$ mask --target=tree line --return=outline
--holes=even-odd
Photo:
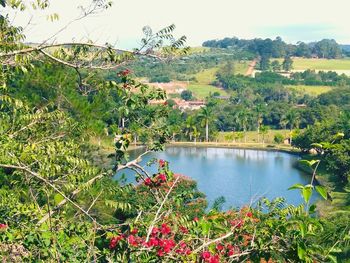
[[[269,38],[263,39],[259,38],[251,39],[240,39],[236,37],[228,38],[229,37],[219,40],[210,40],[203,42],[202,46],[204,47],[232,49],[239,49],[248,51],[262,57],[273,58],[279,58],[288,56],[303,57],[309,58],[314,57],[331,59],[332,58],[338,58],[347,54],[334,39],[324,39],[316,42],[306,43],[300,41],[296,44],[289,44],[285,42],[279,37],[277,37],[273,40]]]

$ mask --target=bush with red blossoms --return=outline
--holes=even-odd
[[[159,159],[158,164],[159,162],[159,167],[162,168],[166,165],[166,161],[165,161],[161,159]]]
[[[129,75],[130,73],[131,75],[131,70],[130,69],[126,69],[121,71],[117,74],[124,77],[125,77]]]

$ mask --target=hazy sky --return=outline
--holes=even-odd
[[[173,23],[176,25],[176,35],[186,35],[188,39],[188,45],[199,46],[204,40],[236,36],[240,38],[268,37],[273,38],[280,36],[288,42],[319,40],[323,38],[334,38],[340,43],[350,43],[350,0],[344,0],[253,0],[247,1],[239,0],[178,0],[174,1],[164,0],[114,0],[113,7],[102,13],[73,23],[55,38],[58,42],[74,40],[78,41],[87,37],[100,43],[109,42],[125,48],[135,47],[142,34],[142,27],[147,24],[156,30]],[[79,16],[78,4],[88,4],[89,0],[52,0],[50,10],[43,13],[32,12],[32,24],[26,28],[27,41],[38,42],[59,29],[73,19]],[[14,21],[19,24],[25,25],[29,21],[29,16],[18,13]],[[46,13],[58,12],[61,19],[57,22],[47,22]]]

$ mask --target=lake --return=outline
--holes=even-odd
[[[186,175],[196,180],[200,191],[206,194],[210,206],[218,197],[223,196],[226,201],[224,208],[235,207],[240,207],[253,204],[262,197],[266,197],[270,199],[278,197],[284,197],[287,203],[295,205],[302,203],[302,199],[298,190],[288,190],[289,187],[296,183],[306,184],[310,182],[311,177],[296,168],[296,164],[300,158],[296,155],[286,153],[282,152],[244,149],[212,148],[198,147],[167,147],[164,152],[151,153],[142,158],[141,166],[153,158],[168,160],[171,169],[174,173],[178,173]],[[128,182],[134,182],[134,172],[128,170],[124,172]],[[131,159],[142,152],[139,150],[131,153]],[[149,172],[156,172],[156,167],[148,167]],[[314,194],[311,201],[317,200],[318,196]]]

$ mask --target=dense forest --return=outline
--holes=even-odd
[[[349,186],[350,119],[349,114],[350,100],[349,77],[332,72],[307,71],[293,74],[289,79],[271,71],[259,73],[255,78],[233,73],[232,61],[255,59],[258,48],[250,49],[251,42],[236,41],[245,50],[192,53],[185,46],[186,37],[173,38],[175,26],[171,25],[154,33],[150,27],[145,27],[141,47],[132,51],[125,51],[108,44],[104,46],[91,43],[51,43],[47,41],[37,45],[28,45],[21,27],[13,25],[9,16],[0,14],[0,20],[0,245],[0,259],[4,262],[260,262],[345,262],[350,258],[349,215],[347,210],[320,215],[315,204],[310,203],[311,192],[318,192],[323,199],[333,198],[329,188],[313,183],[319,166],[331,173],[338,191],[346,192]],[[221,210],[220,199],[209,208],[204,193],[199,192],[195,181],[172,170],[167,160],[153,160],[148,164],[157,170],[153,173],[138,163],[149,152],[162,150],[168,142],[179,140],[194,141],[216,141],[219,132],[229,132],[229,140],[245,141],[246,131],[256,131],[263,136],[270,129],[290,129],[289,142],[303,152],[316,151],[315,155],[304,161],[304,168],[310,171],[310,184],[291,186],[291,190],[300,191],[301,205],[288,205],[282,197],[271,200],[263,198],[254,206]],[[198,110],[180,110],[163,90],[146,85],[140,78],[153,78],[151,82],[165,82],[176,79],[188,80],[186,76],[218,65],[213,84],[229,93],[226,99],[213,93],[206,97],[204,107]],[[50,6],[48,1],[0,1],[2,10],[25,12],[32,9],[44,11]],[[113,163],[105,167],[94,158],[103,139],[114,141]],[[326,84],[332,86],[332,91],[316,96],[308,96],[285,86],[300,84],[311,86]],[[95,0],[85,7],[85,15],[99,13],[111,7],[110,1]],[[135,171],[136,184],[127,183],[123,178],[117,180],[113,175],[125,169]],[[128,151],[133,143],[143,146],[144,152],[135,159],[130,159]],[[285,138],[276,136],[276,145]],[[98,144],[91,143],[91,138],[98,138]],[[158,105],[150,101],[166,101]]]
[[[244,50],[263,57],[267,57],[278,58],[287,56],[304,57],[309,58],[315,56],[319,58],[326,58],[330,59],[348,55],[348,51],[340,46],[334,39],[326,39],[316,42],[309,43],[299,42],[296,44],[288,44],[279,37],[273,40],[269,39],[253,39],[249,40],[234,38],[225,38],[221,40],[209,40],[202,43],[203,47],[222,48],[226,49],[231,48]]]

